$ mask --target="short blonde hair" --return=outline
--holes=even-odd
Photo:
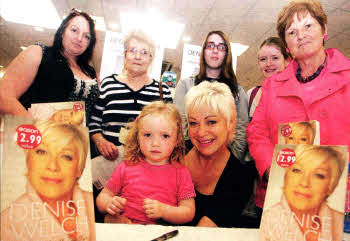
[[[340,147],[334,146],[329,146],[307,145],[302,145],[302,144],[297,146],[295,150],[296,159],[295,163],[302,161],[305,157],[309,157],[311,155],[315,155],[324,157],[327,162],[328,160],[331,171],[331,178],[330,183],[328,189],[329,196],[334,190],[338,184],[340,178],[345,166],[346,159],[345,154],[340,149]]]
[[[213,82],[204,81],[199,84],[191,88],[187,93],[185,97],[185,110],[188,120],[189,116],[189,113],[194,110],[201,106],[205,105],[212,109],[214,112],[219,113],[223,115],[226,121],[227,125],[232,121],[236,122],[236,106],[234,98],[230,89],[226,84],[215,81]],[[230,137],[229,138],[230,143],[234,138],[236,133],[229,133]]]
[[[128,124],[129,129],[127,137],[126,137],[124,153],[126,159],[130,163],[135,163],[139,162],[140,157],[144,158],[145,157],[140,148],[138,137],[141,121],[145,117],[149,115],[156,114],[161,114],[165,116],[176,123],[177,129],[177,143],[169,158],[169,162],[173,164],[178,163],[183,159],[185,152],[185,140],[183,135],[182,126],[182,120],[181,115],[177,108],[174,104],[169,103],[165,103],[162,101],[154,101],[149,105],[144,107],[139,115],[136,120]]]
[[[124,46],[125,54],[128,49],[128,45],[131,39],[135,39],[147,43],[145,44],[149,45],[150,50],[152,59],[153,59],[155,55],[156,45],[152,37],[142,30],[136,29],[131,31],[125,36],[124,41]]]
[[[309,13],[312,17],[316,19],[321,26],[324,33],[325,29],[325,25],[327,24],[327,16],[324,11],[321,4],[318,0],[294,0],[287,3],[282,9],[279,14],[277,22],[277,31],[279,36],[283,41],[286,46],[285,36],[285,32],[290,26],[293,22],[293,18],[296,12],[299,18],[308,14]]]
[[[89,144],[87,135],[83,132],[80,126],[60,122],[50,121],[36,121],[33,125],[40,131],[42,139],[43,140],[49,136],[55,135],[55,131],[66,131],[67,133],[66,138],[62,138],[55,140],[61,143],[67,144],[72,141],[76,142],[79,155],[79,165],[78,163],[79,171],[79,177],[82,174],[85,167],[88,150],[88,146]],[[30,149],[27,154],[31,151]]]

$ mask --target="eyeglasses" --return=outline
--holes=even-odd
[[[96,20],[87,13],[81,10],[76,8],[72,8],[70,12],[71,13],[76,13],[80,15],[82,15],[86,18],[90,19],[92,21],[96,24]]]
[[[217,48],[217,50],[223,52],[227,50],[227,45],[224,43],[220,43],[217,45],[213,42],[206,42],[205,47],[205,49],[214,50],[216,46]]]
[[[144,58],[151,57],[152,57],[152,53],[151,55],[150,51],[148,51],[145,49],[143,49],[139,51],[137,48],[133,47],[134,48],[131,48],[125,51],[129,53],[130,53],[130,54],[135,56],[138,51],[140,55],[140,56]]]

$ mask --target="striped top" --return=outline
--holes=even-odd
[[[120,145],[119,138],[119,134],[121,127],[126,126],[127,123],[134,120],[141,111],[144,106],[148,105],[153,101],[160,100],[159,83],[155,79],[151,84],[143,86],[140,90],[136,91],[133,90],[124,83],[115,78],[116,74],[105,78],[102,82],[100,88],[100,95],[95,105],[95,107],[92,113],[89,125],[90,134],[102,133],[103,136],[109,141],[117,145]],[[163,100],[166,102],[172,102],[171,92],[168,86],[163,82]]]

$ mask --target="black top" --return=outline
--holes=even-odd
[[[65,58],[57,51],[52,47],[48,47],[40,45],[43,49],[43,53],[41,62],[34,80],[32,84],[28,89],[19,99],[19,100],[24,107],[28,109],[32,103],[40,103],[59,102],[70,101],[69,97],[71,96],[74,89],[74,76]],[[96,75],[92,67],[91,72],[93,73],[88,73],[93,79]]]
[[[210,218],[218,227],[232,227],[239,226],[240,216],[251,195],[253,186],[253,176],[251,172],[251,168],[243,164],[231,153],[230,157],[216,185],[213,195],[206,195],[199,193],[196,189],[196,196],[195,200],[196,210],[195,216],[191,224],[192,225],[196,225],[204,215]]]

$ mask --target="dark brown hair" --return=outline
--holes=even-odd
[[[225,58],[224,58],[220,76],[220,80],[219,78],[218,81],[224,83],[229,86],[230,89],[234,97],[238,97],[238,84],[236,76],[232,67],[232,56],[230,43],[227,37],[222,31],[216,30],[217,31],[212,31],[208,33],[202,45],[202,47],[200,59],[200,68],[199,73],[196,77],[195,81],[195,85],[196,85],[203,81],[207,79],[206,72],[206,63],[204,53],[206,43],[210,35],[216,34],[220,36],[224,41],[224,42],[227,47]]]
[[[86,13],[79,10],[72,9],[68,16],[64,19],[56,32],[54,38],[53,47],[57,53],[62,55],[63,58],[65,58],[62,53],[63,53],[63,46],[62,41],[64,32],[68,26],[69,22],[75,17],[80,16],[84,17],[88,22],[89,26],[90,34],[90,41],[88,46],[86,50],[82,54],[77,57],[77,64],[85,74],[95,79],[96,74],[92,67],[88,64],[92,58],[93,53],[96,42],[96,38],[95,25],[94,20]]]

